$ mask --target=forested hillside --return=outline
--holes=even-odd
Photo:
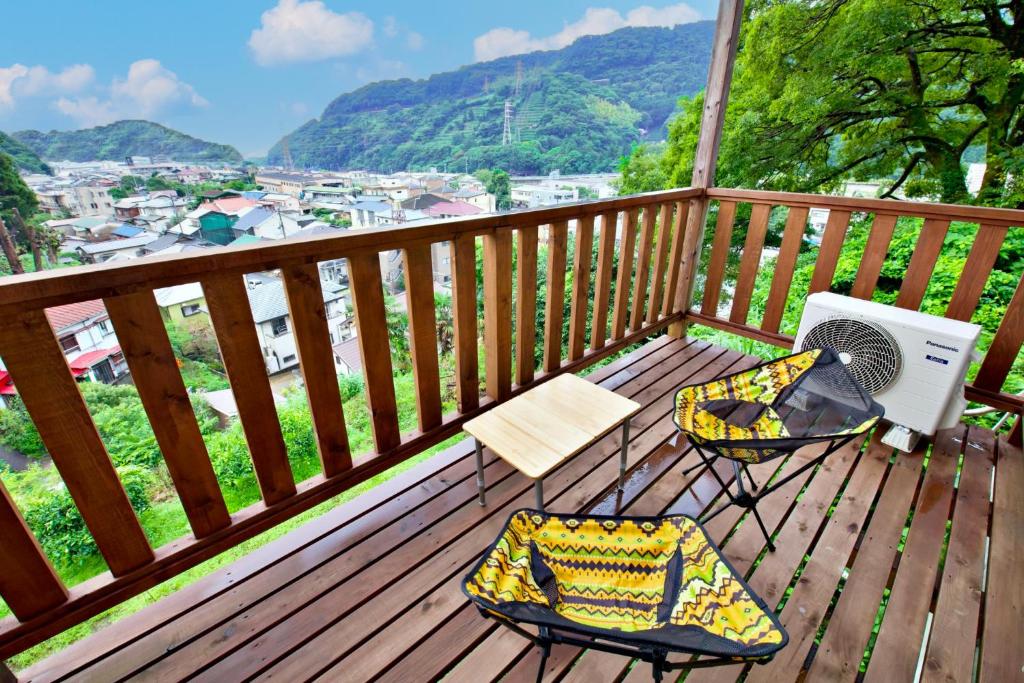
[[[18,168],[33,173],[52,174],[51,169],[39,158],[35,152],[23,143],[0,131],[0,152],[10,156]]]
[[[406,169],[501,167],[515,173],[543,173],[557,168],[565,172],[611,171],[636,141],[663,138],[678,96],[697,93],[706,78],[713,24],[709,21],[666,28],[626,28],[607,35],[582,37],[569,47],[479,63],[417,81],[406,79],[371,84],[333,100],[319,119],[313,119],[288,136],[288,149],[295,167],[360,168],[383,171]],[[505,101],[511,104],[511,144],[503,144]],[[269,153],[268,164],[285,162],[280,141]]]
[[[176,160],[239,163],[243,160],[241,154],[232,146],[208,142],[152,122],[140,120],[122,120],[108,125],[72,131],[48,131],[25,130],[12,133],[12,137],[23,143],[43,159],[58,161],[122,160],[128,156],[149,156],[164,155]]]

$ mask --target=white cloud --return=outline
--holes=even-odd
[[[485,61],[505,56],[541,50],[559,49],[567,46],[583,35],[602,35],[626,27],[673,26],[677,24],[694,22],[702,18],[699,12],[687,4],[681,3],[660,8],[644,5],[631,10],[624,16],[616,10],[609,8],[588,8],[580,20],[565,24],[561,32],[545,37],[533,37],[529,32],[505,27],[493,29],[474,39],[474,53],[477,61]]]
[[[80,64],[69,66],[58,72],[51,72],[45,67],[37,65],[30,67],[20,64],[14,64],[9,67],[0,67],[0,108],[13,108],[17,99],[24,97],[30,97],[50,95],[64,95],[79,92],[92,83],[95,77],[94,69],[90,65]]]
[[[398,27],[396,17],[388,15],[384,18],[382,26],[382,31],[384,35],[390,38],[394,38],[398,33]]]
[[[198,94],[192,86],[185,82],[155,59],[143,59],[130,64],[126,77],[113,79],[103,98],[93,95],[75,98],[61,97],[53,105],[61,112],[85,126],[100,125],[124,118],[152,118],[175,108],[202,107],[209,105],[207,100]]]
[[[419,33],[414,31],[409,31],[406,37],[406,44],[409,49],[414,50],[419,50],[423,48],[425,40],[423,36]]]
[[[266,66],[288,63],[314,61],[353,54],[372,43],[374,25],[370,19],[358,12],[339,14],[331,11],[320,0],[279,0],[279,4],[261,15],[261,27],[252,31],[248,44],[257,63]]]

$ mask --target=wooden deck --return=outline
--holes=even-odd
[[[186,589],[21,673],[25,680],[325,680],[534,680],[539,655],[523,639],[480,617],[459,591],[460,579],[514,509],[532,505],[532,483],[487,453],[488,506],[477,505],[472,447],[467,440]],[[899,455],[874,440],[845,447],[822,466],[765,499],[760,510],[775,533],[778,552],[766,553],[757,526],[732,509],[709,524],[710,534],[769,604],[779,608],[791,642],[768,666],[697,670],[685,680],[725,680],[746,674],[746,680],[855,680],[868,647],[867,681],[911,681],[921,659],[924,680],[1007,681],[1022,678],[1024,606],[1024,463],[1021,452],[983,430],[961,427],[940,434],[933,448]],[[615,492],[621,432],[617,430],[552,474],[546,482],[546,504],[551,510],[697,515],[715,503],[720,492],[707,471],[681,476],[682,467],[697,460],[685,442],[675,443],[670,411],[675,388],[757,363],[755,359],[700,342],[659,337],[589,378],[643,404],[631,434],[629,479],[623,495]],[[650,669],[621,657],[563,646],[554,648],[544,680],[583,681],[650,681]],[[758,482],[777,477],[813,456],[813,448],[789,458],[755,467]],[[875,620],[882,621],[876,640],[871,634]]]

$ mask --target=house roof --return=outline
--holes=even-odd
[[[266,278],[260,285],[247,289],[248,296],[253,313],[254,322],[259,323],[288,315],[287,302],[282,282],[274,278]],[[341,294],[324,288],[322,293],[324,302],[334,301],[341,298]],[[321,282],[322,286],[328,284]]]
[[[16,391],[13,382],[10,377],[9,373],[5,370],[0,369],[0,395],[16,395]]]
[[[403,209],[412,209],[425,210],[434,205],[440,203],[448,203],[448,199],[432,193],[424,193],[404,200],[400,203]]]
[[[483,212],[482,208],[460,201],[454,201],[452,202],[438,203],[433,205],[426,209],[426,213],[431,216],[437,217],[442,216],[462,216],[475,215]]]
[[[78,229],[88,230],[106,224],[109,219],[102,217],[82,217],[73,221],[72,225]]]
[[[361,356],[358,344],[358,338],[356,337],[341,342],[332,346],[335,355],[343,364],[347,366],[352,373],[360,373],[362,370],[362,363]]]
[[[235,246],[255,243],[263,241],[263,238],[247,233],[241,235],[237,238],[230,242],[229,242],[227,246]]]
[[[163,308],[193,300],[204,298],[204,293],[200,284],[196,282],[153,290],[158,306]]]
[[[148,244],[157,239],[157,236],[149,233],[145,233],[136,237],[92,243],[83,244],[78,249],[85,253],[90,255],[140,247]]]
[[[54,330],[59,331],[95,317],[106,316],[106,309],[101,299],[64,305],[46,309],[46,314]]]
[[[117,237],[128,238],[136,237],[145,231],[143,229],[133,225],[122,224],[115,229],[111,234]]]
[[[116,345],[106,349],[96,349],[83,353],[69,362],[69,366],[75,374],[81,374],[101,361],[121,351],[120,345]]]
[[[257,206],[242,215],[233,227],[234,230],[244,232],[253,229],[275,215],[274,211],[265,207]]]
[[[144,250],[151,253],[162,251],[176,244],[180,238],[180,235],[172,233],[162,235],[144,246]]]
[[[226,196],[219,199],[206,201],[197,208],[209,211],[215,211],[226,214],[234,214],[245,208],[257,205],[255,201],[239,196]]]

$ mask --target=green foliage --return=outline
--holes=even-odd
[[[152,122],[140,120],[122,120],[104,126],[70,131],[51,131],[47,132],[28,130],[15,132],[11,135],[44,159],[65,159],[73,161],[106,160],[122,161],[129,156],[149,156],[166,155],[176,160],[235,163],[240,164],[243,160],[241,155],[234,147],[204,141]]]
[[[9,156],[0,152],[0,215],[10,227],[12,210],[17,209],[23,219],[31,217],[38,207],[38,201],[35,195],[22,179],[19,174],[14,160]]]
[[[16,396],[6,396],[5,401],[7,408],[0,411],[0,443],[10,449],[31,457],[41,457],[47,453],[38,432],[35,428],[21,399]]]
[[[953,0],[939,0],[927,4],[880,0],[810,2],[761,0],[748,4],[749,18],[744,24],[719,155],[716,183],[723,186],[799,191],[828,191],[850,178],[883,181],[883,197],[900,190],[913,197],[936,197],[944,201],[1018,207],[1024,200],[1024,187],[1019,179],[1024,175],[1024,133],[1019,125],[1024,78],[1019,66],[1024,54],[1015,15],[1020,10],[990,11],[985,4],[967,7]],[[668,149],[660,161],[668,186],[689,185],[703,102],[701,96],[680,99],[679,114],[670,124]],[[988,166],[979,197],[973,199],[967,192],[962,164],[968,158],[983,160]],[[650,165],[641,150],[630,161],[630,165]],[[641,175],[641,170],[626,169],[625,175]]]
[[[499,210],[506,210],[511,208],[511,186],[509,174],[506,171],[499,169],[492,170],[488,169],[479,169],[473,174],[485,184],[485,188],[487,192],[496,196],[496,208]]]
[[[408,79],[374,83],[336,98],[318,119],[309,121],[287,137],[294,162],[305,167],[334,168],[367,168],[384,171],[402,169],[499,167],[515,174],[546,173],[557,168],[566,173],[612,171],[616,160],[644,137],[662,137],[677,96],[697,92],[706,77],[713,23],[699,22],[668,28],[627,28],[602,36],[585,36],[566,48],[481,62],[415,82]],[[513,144],[502,145],[505,100],[513,104]],[[280,142],[267,154],[270,165],[284,161]],[[517,94],[515,86],[516,63],[522,63],[523,77]]]
[[[23,143],[0,131],[0,154],[5,154],[11,157],[18,168],[30,173],[52,175],[52,169],[37,156],[35,152]]]

